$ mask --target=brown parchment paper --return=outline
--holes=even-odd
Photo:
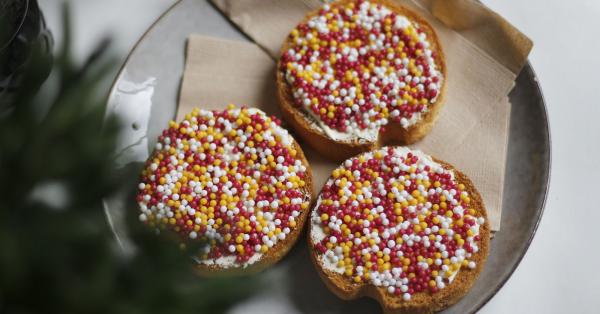
[[[497,231],[500,225],[510,106],[507,95],[532,45],[526,37],[496,14],[485,7],[468,0],[396,0],[418,12],[432,24],[438,35],[444,51],[448,70],[447,79],[446,103],[432,132],[422,141],[412,146],[449,162],[469,175],[482,195],[487,209],[492,230]],[[229,103],[260,108],[266,112],[280,117],[275,88],[275,64],[281,44],[289,32],[308,11],[321,5],[318,0],[210,0],[226,15],[254,40],[257,44],[230,41],[195,35],[189,37],[187,47],[187,57],[180,94],[178,120],[195,106],[210,109],[222,109]],[[313,170],[316,194],[337,164],[326,160],[306,145],[302,145]],[[512,47],[500,49],[495,41],[500,39]],[[447,3],[454,3],[459,11],[447,7]],[[470,17],[467,22],[464,17],[465,12]],[[489,38],[490,32],[495,32],[495,37]]]

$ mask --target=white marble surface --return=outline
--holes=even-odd
[[[535,46],[530,59],[538,75],[545,95],[549,113],[552,139],[552,178],[546,210],[536,236],[521,264],[500,292],[482,309],[481,313],[598,313],[600,306],[600,272],[595,268],[600,266],[599,230],[595,230],[600,220],[600,203],[596,198],[600,193],[600,171],[596,164],[600,159],[600,124],[596,120],[600,115],[600,103],[596,97],[600,59],[591,55],[600,52],[600,0],[530,0],[526,1],[508,0],[483,0],[486,4],[502,15],[534,40]],[[137,40],[160,14],[176,0],[71,0],[72,6],[76,57],[83,58],[103,35],[111,35],[114,39],[113,53],[122,62]],[[62,0],[39,0],[51,28],[60,30],[60,11]],[[55,33],[57,43],[61,42],[60,34]]]

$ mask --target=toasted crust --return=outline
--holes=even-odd
[[[356,140],[348,142],[335,140],[330,137],[316,125],[310,122],[305,114],[295,106],[292,92],[281,71],[281,64],[277,65],[276,77],[279,103],[284,118],[303,139],[316,150],[331,160],[340,161],[357,154],[386,145],[407,145],[418,141],[427,135],[432,128],[443,105],[446,86],[446,73],[445,58],[436,34],[428,22],[412,11],[389,0],[370,0],[374,3],[379,3],[387,7],[397,14],[403,15],[419,24],[425,32],[431,45],[431,49],[437,53],[436,63],[444,78],[440,92],[435,103],[428,106],[429,110],[423,114],[419,122],[405,129],[398,123],[390,122],[385,128],[385,132],[380,132],[377,141],[369,142]],[[318,13],[318,9],[306,15],[302,23],[307,21]],[[287,38],[281,49],[281,55],[290,48]],[[337,2],[344,4],[354,2],[354,0],[341,0]]]
[[[299,219],[296,226],[283,241],[278,242],[271,248],[256,262],[246,267],[231,267],[225,268],[215,264],[211,265],[197,264],[195,268],[196,273],[202,276],[227,276],[244,275],[257,273],[273,265],[283,258],[297,241],[299,236],[304,229],[304,225],[311,210],[307,209],[299,215]],[[312,172],[307,160],[299,144],[294,140],[293,146],[296,149],[303,164],[306,167],[307,177],[305,181],[306,185],[302,190],[309,196],[309,204],[314,198],[312,184]]]
[[[323,267],[317,255],[317,251],[310,237],[312,226],[309,222],[308,240],[311,259],[324,283],[335,294],[342,299],[349,300],[365,296],[371,297],[379,302],[385,313],[391,314],[410,313],[432,313],[446,308],[458,302],[471,288],[481,272],[486,262],[489,250],[490,228],[488,221],[487,213],[480,194],[467,176],[446,162],[433,158],[433,160],[441,165],[446,169],[454,172],[457,182],[464,184],[466,190],[470,195],[472,207],[485,218],[485,222],[480,228],[480,236],[479,251],[473,254],[470,259],[476,263],[475,269],[462,268],[451,283],[434,294],[424,292],[413,294],[409,301],[404,301],[401,296],[394,296],[387,292],[385,288],[366,283],[355,283],[343,275],[328,270]]]

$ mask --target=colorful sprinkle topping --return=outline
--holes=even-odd
[[[308,208],[311,199],[305,187],[308,174],[288,132],[279,126],[279,121],[256,109],[235,109],[230,105],[229,110],[219,111],[195,110],[180,123],[172,122],[159,138],[154,152],[143,171],[137,199],[141,210],[139,219],[153,227],[173,230],[185,238],[207,240],[208,244],[198,262],[208,264],[217,264],[224,267],[252,264],[278,242],[284,240],[299,222],[300,213]]]
[[[431,50],[426,33],[420,25],[404,16],[396,14],[383,5],[366,1],[327,4],[313,17],[297,26],[288,37],[288,50],[284,52],[280,64],[282,72],[292,91],[296,106],[302,108],[319,123],[329,135],[352,134],[360,136],[367,130],[378,130],[390,121],[399,123],[406,128],[419,120],[422,113],[427,112],[429,106],[435,103],[441,88],[443,78],[436,63],[437,53]]]
[[[476,268],[475,262],[470,260],[472,254],[478,252],[479,228],[485,221],[481,213],[471,207],[471,199],[464,185],[455,181],[453,172],[445,169],[425,154],[400,147],[386,147],[371,153],[366,153],[345,161],[341,167],[333,171],[332,178],[325,184],[312,215],[311,239],[325,268],[351,278],[356,283],[367,282],[379,287],[385,287],[389,293],[401,296],[408,301],[413,294],[426,291],[434,293],[451,282],[461,267]]]

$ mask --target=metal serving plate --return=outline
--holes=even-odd
[[[143,36],[131,53],[113,85],[108,104],[108,112],[117,114],[129,125],[120,141],[119,167],[140,169],[154,144],[159,133],[175,115],[178,93],[184,66],[185,43],[189,34],[196,33],[244,41],[248,40],[214,8],[206,1],[182,0],[169,9]],[[550,162],[550,140],[547,116],[544,100],[533,69],[528,63],[518,77],[510,96],[512,106],[501,232],[497,232],[491,243],[490,255],[484,271],[468,295],[457,304],[447,309],[444,313],[474,313],[494,296],[514,271],[527,250],[542,216],[548,186]],[[375,301],[365,298],[353,301],[342,301],[329,292],[319,278],[310,261],[305,240],[300,240],[293,250],[279,263],[260,275],[272,283],[265,291],[260,291],[252,298],[234,306],[231,313],[371,313],[380,311],[380,307]],[[135,204],[125,202],[132,190],[105,201],[107,217],[120,244],[128,251],[128,247],[121,221],[125,210],[135,210]]]

